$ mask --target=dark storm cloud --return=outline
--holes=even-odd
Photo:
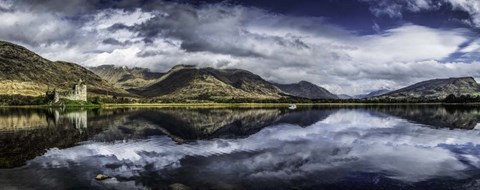
[[[19,0],[21,1],[12,1],[15,9],[21,8],[22,9],[27,9],[33,11],[51,12],[60,13],[67,16],[77,16],[85,14],[90,14],[99,10],[106,9],[116,8],[130,10],[143,7],[152,7],[150,5],[161,6],[163,2],[152,0],[147,1],[127,0],[70,0],[66,1],[62,0],[29,0],[25,1]]]
[[[244,29],[250,20],[253,20],[256,15],[265,14],[259,10],[249,12],[241,7],[225,7],[224,5],[212,6],[203,6],[203,10],[198,10],[191,6],[185,5],[178,5],[174,7],[158,9],[157,15],[144,23],[132,27],[128,27],[118,23],[112,26],[108,29],[115,30],[126,29],[138,33],[138,37],[146,39],[159,38],[174,38],[182,41],[181,48],[188,52],[203,52],[208,51],[214,53],[225,54],[237,56],[246,56],[261,57],[263,53],[254,50],[250,48],[242,42],[242,38],[250,38],[260,41],[271,41],[279,45],[291,48],[308,48],[308,45],[298,39],[289,40],[278,36],[263,36],[252,33]],[[248,15],[245,13],[251,13],[254,15]]]
[[[443,25],[457,26],[460,24],[466,24],[478,27],[480,23],[480,3],[476,0],[359,0],[369,4],[371,12],[378,17],[387,16],[391,18],[403,18],[413,22],[425,24],[433,26],[436,25],[438,26]]]
[[[208,51],[214,53],[224,54],[238,56],[243,56],[250,57],[248,56],[257,57],[261,57],[263,56],[259,53],[240,48],[230,47],[228,48],[230,49],[225,49],[221,47],[212,46],[212,45],[208,43],[191,41],[189,42],[184,42],[181,44],[181,48],[189,52],[203,52]]]
[[[101,42],[105,44],[116,45],[123,45],[123,43],[117,40],[112,38],[109,38],[104,40]]]
[[[117,24],[114,24],[109,27],[108,26],[108,30],[114,32],[120,30],[132,30],[132,27],[126,26],[125,24],[119,23],[115,23]]]
[[[144,58],[142,57],[152,57],[160,55],[162,55],[162,52],[158,51],[140,51],[142,52],[138,52],[136,55],[136,56]]]

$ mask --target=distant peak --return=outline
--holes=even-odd
[[[415,84],[423,84],[435,82],[437,83],[440,82],[445,82],[449,83],[463,81],[476,83],[475,79],[473,77],[469,76],[465,77],[459,77],[441,78],[433,79],[419,82]]]
[[[460,81],[472,83],[476,83],[476,81],[473,77],[469,76],[465,77],[451,77],[447,79],[439,79],[442,80],[453,82],[460,82]]]
[[[35,52],[32,52],[26,48],[22,46],[12,43],[5,41],[0,41],[0,47],[14,48],[19,49],[33,53]]]
[[[28,49],[24,47],[10,42],[4,41],[0,41],[0,48],[4,48],[20,50],[21,51],[26,52],[37,55],[37,54]]]
[[[474,77],[468,76],[466,77],[453,77],[449,79],[460,80],[470,80],[475,81]]]
[[[303,80],[301,81],[299,81],[298,84],[313,84],[313,83]]]
[[[196,69],[196,66],[194,65],[187,65],[179,64],[181,65],[177,65],[171,68],[172,69],[168,72],[172,71],[176,71],[184,69]]]
[[[17,59],[30,60],[36,59],[37,60],[33,62],[39,62],[37,61],[41,60],[45,62],[49,61],[32,51],[22,46],[8,42],[4,41],[0,41],[0,56],[5,56],[5,55],[9,56],[14,55]]]
[[[173,67],[172,68],[172,69],[176,69],[191,68],[196,68],[196,66],[194,65],[189,65],[179,64],[181,65],[176,65]]]
[[[115,65],[107,64],[109,65],[102,65],[89,67],[89,68],[96,69],[106,69],[115,68]]]
[[[303,80],[301,81],[300,81],[296,84],[307,86],[319,86],[313,83],[308,81]]]
[[[0,39],[0,46],[4,46],[7,45],[20,47],[22,47],[18,45],[10,42],[5,41],[1,41]]]

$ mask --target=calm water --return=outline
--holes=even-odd
[[[0,189],[168,189],[172,187],[189,187],[193,189],[480,189],[480,127],[476,126],[480,119],[480,108],[469,107],[413,106],[371,106],[373,107],[317,108],[292,110],[284,109],[114,109],[92,110],[16,109],[0,109]],[[100,173],[114,177],[104,181],[95,181],[95,176]]]

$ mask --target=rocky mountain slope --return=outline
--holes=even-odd
[[[342,100],[355,99],[355,97],[345,94],[337,94],[338,98]]]
[[[151,72],[149,69],[136,67],[132,68],[124,67],[117,67],[113,65],[102,65],[100,66],[87,68],[104,79],[113,84],[115,84],[119,87],[126,89],[130,89],[141,88],[148,86],[156,82],[164,74],[162,73]]]
[[[479,95],[480,89],[480,85],[471,77],[460,77],[462,78],[457,78],[437,79],[420,82],[410,86],[397,90],[391,92],[378,97],[379,98],[404,99],[411,98],[434,99],[442,99],[451,94],[458,96],[463,95]]]
[[[99,94],[103,94],[107,93],[114,94],[129,94],[122,89],[116,88],[92,72],[77,64],[59,61],[52,62],[23,47],[7,42],[0,41],[0,95],[11,95],[16,94],[30,96],[35,96],[44,95],[46,90],[55,88],[60,91],[69,89],[81,79],[87,82],[89,92]]]
[[[354,98],[359,99],[365,99],[374,97],[383,95],[388,93],[392,91],[391,90],[385,89],[381,89],[379,90],[373,91],[367,94],[365,94],[355,95]]]
[[[340,98],[336,95],[331,93],[327,90],[326,89],[306,81],[300,81],[300,82],[292,84],[275,84],[275,87],[276,86],[284,92],[291,95],[310,99],[338,99]]]
[[[305,81],[293,84],[275,84],[267,81],[259,76],[247,71],[239,69],[230,69],[196,68],[195,66],[183,65],[178,65],[174,67],[166,73],[157,73],[141,68],[133,68],[117,67],[110,65],[104,65],[96,67],[90,69],[103,78],[133,93],[143,97],[152,98],[181,99],[195,99],[208,100],[212,99],[216,100],[221,99],[277,99],[283,97],[291,96],[302,97],[312,99],[338,99],[338,97],[325,89]]]
[[[155,97],[179,99],[224,99],[241,98],[264,99],[274,99],[282,97],[281,92],[278,88],[263,79],[259,76],[247,71],[235,69],[196,68],[192,66],[179,65],[174,67],[169,71],[160,77],[157,82],[144,88],[138,89],[134,92],[145,97]]]

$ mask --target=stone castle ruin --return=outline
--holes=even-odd
[[[78,83],[74,85],[72,89],[65,92],[59,92],[54,89],[53,91],[47,90],[46,95],[46,96],[52,103],[56,103],[60,101],[58,100],[64,99],[68,100],[81,101],[87,101],[87,86],[85,82],[84,82],[80,79]]]

